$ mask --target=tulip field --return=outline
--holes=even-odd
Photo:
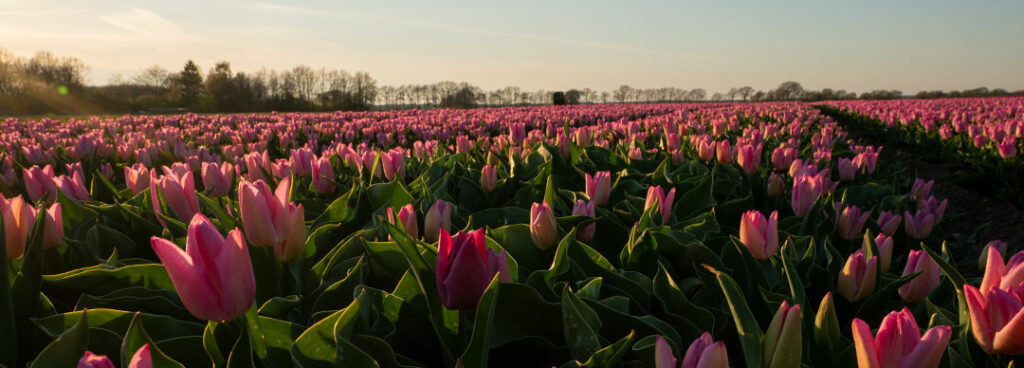
[[[957,168],[958,180],[1015,203],[1024,203],[1024,171],[1018,154],[1024,145],[1024,97],[937,100],[737,103],[629,104],[318,113],[89,117],[63,120],[7,118],[0,129],[1,252],[0,291],[0,367],[926,367],[1005,367],[1024,351],[1024,250],[997,239],[956,236],[943,226],[959,210],[931,189],[937,182],[914,177],[895,160],[880,159],[890,143],[925,151]]]

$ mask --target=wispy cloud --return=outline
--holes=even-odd
[[[193,42],[198,40],[198,37],[191,35],[188,31],[169,20],[150,10],[138,8],[134,8],[128,10],[111,13],[106,15],[100,16],[101,20],[115,27],[133,34],[154,40],[165,41],[186,41]]]
[[[261,2],[249,4],[250,9],[266,12],[286,13],[310,17],[323,17],[340,18],[371,23],[380,23],[477,35],[499,37],[524,39],[534,41],[577,46],[614,51],[632,52],[695,60],[715,60],[711,58],[661,49],[594,41],[562,38],[529,33],[502,31],[470,27],[453,26],[448,24],[394,17],[380,16],[363,13],[343,11],[324,11],[288,5]]]

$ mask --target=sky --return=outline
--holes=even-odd
[[[127,79],[153,64],[175,71],[192,58],[205,70],[219,61],[229,61],[234,71],[254,71],[262,68],[287,69],[297,65],[368,72],[382,85],[431,83],[444,80],[465,81],[489,90],[515,84],[527,91],[584,88],[610,90],[624,84],[637,88],[677,87],[722,92],[740,85],[769,90],[790,79],[809,89],[829,88],[860,92],[878,89],[898,89],[908,93],[980,87],[1024,89],[1024,0],[834,1],[611,1],[587,0],[507,1],[285,1],[247,2],[206,0],[144,1],[0,0],[0,46],[25,58],[41,50],[82,59],[90,68],[88,79],[91,84],[105,84],[117,75]]]

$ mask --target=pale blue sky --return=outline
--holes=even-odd
[[[219,60],[230,61],[235,70],[252,71],[264,66],[283,70],[299,64],[368,72],[382,84],[427,83],[443,80],[465,81],[490,89],[514,84],[528,90],[585,87],[607,90],[624,83],[641,88],[671,86],[686,88],[702,87],[713,92],[744,85],[767,90],[786,80],[797,80],[807,88],[842,88],[859,92],[872,89],[900,89],[910,93],[925,89],[1024,88],[1024,0],[844,1],[597,1],[567,0],[490,2],[422,1],[239,2],[223,1],[96,1],[0,0],[0,45],[23,57],[40,50],[79,57],[91,67],[90,82],[103,83],[117,73],[127,78],[153,64],[177,71],[191,57],[205,70]]]

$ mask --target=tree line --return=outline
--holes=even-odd
[[[732,88],[728,91],[710,94],[703,88],[635,88],[625,84],[611,91],[600,91],[589,88],[569,89],[565,91],[529,91],[513,86],[488,91],[465,82],[444,81],[431,84],[381,85],[365,71],[352,73],[339,69],[314,68],[302,65],[285,70],[262,69],[255,72],[234,71],[228,61],[219,62],[204,73],[201,67],[189,59],[179,71],[171,71],[157,65],[146,68],[125,79],[115,75],[106,85],[90,86],[85,83],[89,68],[80,59],[40,52],[29,58],[19,57],[0,47],[0,115],[66,113],[83,114],[192,111],[199,112],[325,111],[417,108],[546,105],[555,99],[568,104],[722,101],[811,101],[853,99],[895,99],[909,97],[897,90],[878,90],[859,94],[839,89],[805,90],[799,82],[786,81],[774,89],[762,91],[748,86]],[[1005,90],[981,88],[961,91],[923,91],[913,96],[919,98],[966,97],[1024,95],[1024,90],[1009,92]]]

